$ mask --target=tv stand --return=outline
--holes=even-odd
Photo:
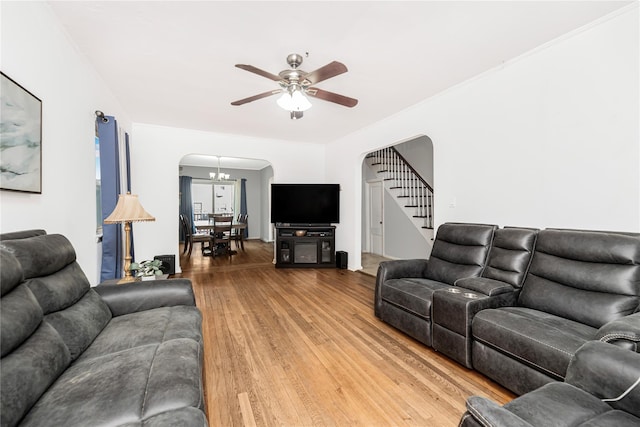
[[[335,226],[327,225],[290,225],[276,224],[276,268],[298,268],[302,267],[325,268],[335,268],[336,264],[335,259]]]

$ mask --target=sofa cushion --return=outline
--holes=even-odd
[[[192,306],[176,306],[172,307],[165,307],[114,317],[82,355],[79,360],[96,357],[125,350],[144,345],[158,344],[174,339],[187,338],[202,344],[201,323],[201,315],[198,309]]]
[[[425,319],[431,319],[431,309],[433,292],[438,289],[448,288],[449,286],[443,283],[427,279],[410,278],[404,279],[393,279],[385,281],[382,286],[381,295],[383,300]]]
[[[15,240],[1,240],[0,246],[12,253],[19,261],[24,272],[25,279],[44,276],[54,273],[75,261],[76,257],[75,251],[66,237],[58,234],[52,234],[50,235],[40,235],[32,237]]]
[[[0,320],[0,334],[1,344],[0,348],[2,357],[8,354],[27,340],[40,325],[43,319],[42,311],[31,291],[24,285],[20,285],[11,292],[3,296],[1,301]]]
[[[522,307],[504,307],[480,311],[473,319],[472,330],[474,339],[514,358],[557,379],[563,379],[572,356],[581,345],[593,338],[598,329],[546,313]]]
[[[482,277],[501,281],[507,283],[515,287],[521,287],[528,269],[534,249],[537,236],[539,230],[535,229],[510,227],[496,230],[486,267],[482,273]]]
[[[14,240],[32,237],[47,234],[45,230],[41,229],[31,229],[27,230],[23,230],[12,232],[4,233],[0,234],[0,241],[9,240]]]
[[[28,285],[36,297],[45,315],[54,312],[65,309],[79,301],[86,293],[90,288],[88,281],[77,262],[73,262],[65,266],[55,273],[41,277],[35,277],[28,280]]]
[[[12,290],[23,281],[23,270],[18,260],[8,251],[0,249],[0,296],[3,296]]]
[[[553,382],[543,386],[520,397],[504,405],[505,409],[530,423],[533,426],[550,426],[554,425],[571,426],[577,426],[599,415],[612,410],[609,406],[592,395],[569,384],[557,382]]]
[[[45,316],[45,320],[53,326],[62,337],[69,349],[73,361],[79,357],[85,350],[89,346],[108,323],[111,318],[111,313],[107,306],[103,303],[99,296],[93,290],[89,290],[82,299],[66,309],[49,314]]]
[[[68,368],[46,392],[27,415],[21,425],[28,426],[55,425],[73,426],[137,424],[146,419],[166,412],[188,407],[203,408],[200,374],[201,344],[189,339],[176,339],[161,344],[142,346],[95,358],[79,361]]]
[[[2,357],[0,377],[0,425],[7,427],[15,426],[40,397],[70,364],[70,353],[57,332],[48,323],[41,323],[34,333],[25,340],[21,345],[6,356]],[[41,425],[55,425],[45,423]]]
[[[431,280],[451,285],[458,279],[465,277],[475,277],[480,276],[485,265],[496,226],[492,225],[452,223],[447,223],[439,226],[424,277]]]
[[[111,319],[111,311],[98,295],[90,288],[90,284],[76,261],[75,251],[68,239],[61,235],[51,234],[14,240],[2,241],[1,245],[15,256],[23,270],[27,285],[33,293],[45,315],[44,319],[56,329],[68,347],[73,361],[77,358],[90,344]]]
[[[637,311],[640,304],[640,236],[600,232],[561,230],[543,230],[539,234],[531,265],[518,301],[519,305],[546,312],[598,328],[608,322]]]

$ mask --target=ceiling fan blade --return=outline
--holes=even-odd
[[[348,71],[347,67],[343,64],[336,61],[334,61],[320,68],[305,75],[304,79],[309,81],[312,84],[316,84],[327,79],[337,76]]]
[[[277,94],[282,92],[282,89],[277,89],[275,90],[269,91],[256,95],[239,100],[232,102],[231,105],[237,106],[241,105],[257,100],[270,96]]]
[[[275,81],[279,81],[282,80],[280,76],[276,75],[260,69],[251,65],[241,64],[234,65],[238,68],[254,73],[267,78]]]
[[[327,101],[339,104],[350,108],[356,106],[359,100],[345,96],[331,92],[316,88],[308,88],[306,92],[308,95],[317,98]]]

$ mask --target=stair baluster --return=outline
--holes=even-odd
[[[423,228],[433,229],[433,189],[415,170],[394,147],[388,147],[371,153],[366,157],[370,160],[370,164],[376,166],[378,173],[382,173],[383,180],[391,181],[391,188],[398,188],[400,193],[398,197],[408,200],[404,205],[415,213],[414,217],[423,219]]]

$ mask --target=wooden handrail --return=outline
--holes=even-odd
[[[434,191],[433,189],[424,179],[409,163],[397,150],[395,147],[389,147],[402,161],[413,173],[427,188],[429,191],[433,193]]]

